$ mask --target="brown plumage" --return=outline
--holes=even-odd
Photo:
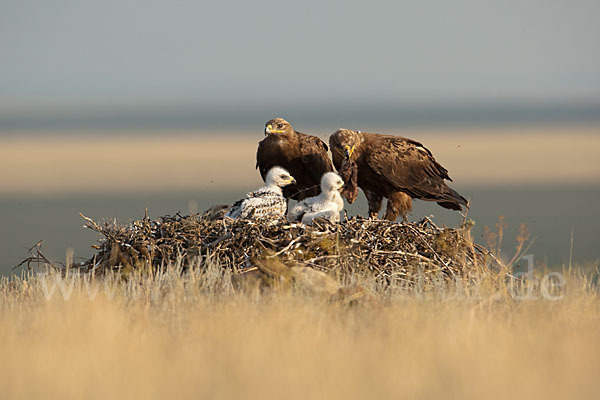
[[[334,164],[338,170],[342,168],[345,158],[356,162],[358,173],[358,186],[365,192],[369,205],[369,215],[376,218],[380,210],[383,198],[389,199],[384,219],[395,220],[400,214],[405,220],[412,207],[412,198],[436,202],[441,206],[456,211],[468,206],[465,198],[445,184],[444,180],[452,181],[447,170],[435,160],[431,152],[420,143],[410,139],[395,136],[340,129],[329,138]]]
[[[317,196],[320,192],[320,183],[322,175],[328,172],[333,172],[333,166],[328,154],[328,147],[320,138],[295,131],[287,120],[276,118],[267,122],[265,126],[265,137],[258,145],[256,166],[264,180],[268,171],[275,166],[284,167],[296,180],[296,184],[283,188],[283,195],[287,198],[302,200],[308,197]]]

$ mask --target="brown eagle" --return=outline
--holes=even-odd
[[[283,195],[287,198],[298,200],[319,195],[321,177],[328,172],[333,172],[333,166],[328,154],[328,147],[320,138],[295,131],[287,120],[276,118],[266,122],[264,133],[265,137],[258,145],[256,165],[264,181],[269,170],[275,166],[279,166],[286,169],[296,180],[296,184],[283,188]]]
[[[412,198],[436,202],[446,209],[459,210],[468,206],[467,200],[447,185],[444,180],[452,181],[446,169],[436,161],[431,152],[420,143],[410,139],[395,136],[341,129],[330,136],[329,141],[332,152],[334,164],[339,171],[345,163],[356,162],[357,174],[357,184],[364,192],[368,200],[370,217],[377,217],[384,197],[388,199],[387,207],[384,218],[393,221],[401,214],[405,221],[412,207]],[[344,194],[353,192],[349,189]]]

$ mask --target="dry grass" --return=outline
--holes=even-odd
[[[3,177],[0,194],[39,194],[150,190],[219,190],[257,187],[261,181],[255,169],[255,149],[262,135],[260,130],[234,134],[216,136],[191,132],[185,136],[168,134],[147,137],[122,135],[106,136],[101,132],[77,138],[50,134],[20,138],[0,138],[0,170],[12,172]],[[401,130],[388,132],[418,139],[431,149],[439,161],[450,170],[452,176],[459,185],[538,184],[587,184],[600,182],[600,163],[596,162],[596,154],[600,144],[600,128],[575,126],[532,129],[472,129],[428,131],[413,131]],[[314,132],[325,139],[332,132]],[[474,164],[486,168],[473,168]]]
[[[568,273],[562,299],[555,301],[541,299],[539,287],[532,287],[539,300],[514,300],[503,280],[491,275],[481,276],[476,285],[465,289],[453,281],[428,290],[422,288],[380,287],[367,279],[360,282],[371,294],[354,306],[338,306],[296,289],[263,292],[235,292],[224,269],[215,266],[204,269],[193,269],[183,276],[175,269],[151,276],[139,276],[117,284],[114,298],[108,300],[103,288],[92,302],[88,297],[85,277],[69,275],[65,289],[74,283],[70,299],[65,302],[58,289],[48,302],[45,297],[42,282],[52,283],[53,276],[0,281],[0,392],[3,398],[319,398],[503,398],[545,399],[550,398],[597,398],[600,382],[597,377],[600,366],[600,304],[597,287],[581,273]],[[95,283],[111,288],[114,280],[109,276]]]

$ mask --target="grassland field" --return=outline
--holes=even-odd
[[[181,275],[175,270],[116,283],[115,278],[64,277],[58,286],[52,274],[0,280],[0,392],[3,398],[87,398],[91,399],[122,398],[277,398],[362,399],[366,398],[473,399],[556,399],[563,398],[596,399],[600,389],[600,302],[597,284],[597,267],[587,265],[564,273],[563,285],[543,289],[537,279],[515,291],[497,276],[487,275],[474,282],[451,282],[433,287],[384,287],[357,274],[348,279],[363,286],[369,294],[356,304],[338,305],[317,294],[295,288],[275,289],[264,293],[236,291],[225,273],[215,268]]]
[[[532,278],[519,283],[498,271],[486,271],[475,279],[442,281],[435,286],[387,286],[360,273],[329,276],[341,284],[362,286],[365,296],[348,304],[335,303],[321,293],[296,286],[277,287],[263,292],[233,287],[229,273],[215,265],[182,273],[173,266],[159,273],[134,275],[127,280],[73,273],[65,275],[40,271],[0,277],[0,398],[73,398],[190,398],[449,399],[597,399],[600,392],[600,302],[598,261],[552,270],[560,280],[548,280],[548,271],[536,270]],[[67,196],[84,193],[199,190],[229,191],[261,184],[254,167],[254,149],[261,135],[241,134],[217,136],[185,134],[144,138],[132,135],[78,139],[62,136],[0,138],[0,170],[4,170],[0,192],[1,196]],[[600,181],[600,165],[597,161],[600,137],[595,126],[486,132],[395,132],[423,141],[459,182],[473,186],[572,184],[597,186]]]

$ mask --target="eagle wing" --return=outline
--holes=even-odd
[[[416,197],[429,197],[440,189],[444,179],[451,181],[447,170],[435,160],[431,152],[420,143],[416,141],[400,137],[384,136],[379,138],[373,137],[373,143],[369,143],[369,152],[366,158],[367,163],[375,172],[384,177],[391,184],[399,190],[403,190]]]
[[[338,205],[333,202],[324,202],[318,197],[312,197],[299,202],[289,210],[287,218],[289,222],[295,222],[300,221],[304,224],[311,225],[313,220],[317,218],[324,218],[333,223],[340,221]]]
[[[321,139],[315,136],[304,134],[300,132],[295,132],[299,135],[302,154],[302,161],[314,182],[320,182],[322,175],[333,170],[333,166],[328,153],[329,147]]]
[[[258,219],[268,217],[275,217],[284,216],[287,206],[286,200],[279,194],[268,188],[262,188],[256,191],[248,193],[246,198],[238,201],[233,204],[226,216],[233,218]]]
[[[309,207],[305,201],[300,201],[288,210],[287,221],[292,222],[300,221],[302,217],[309,209]]]
[[[268,171],[273,167],[281,164],[281,157],[279,145],[277,138],[268,136],[259,142],[256,155],[256,168],[258,168],[264,182]]]

